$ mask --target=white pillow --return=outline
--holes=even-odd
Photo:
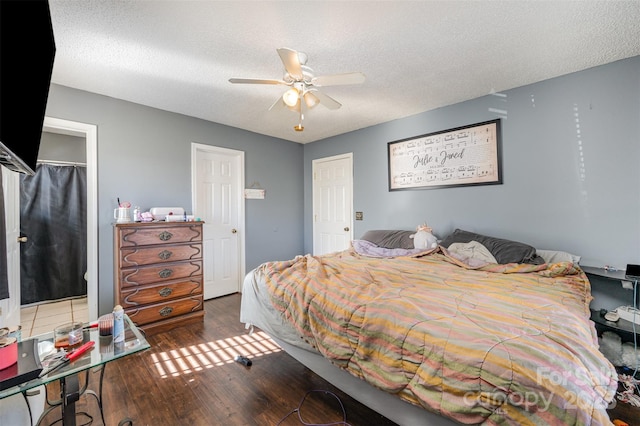
[[[472,241],[468,243],[452,243],[447,250],[451,253],[453,253],[466,259],[473,259],[478,260],[484,263],[497,263],[497,261],[488,249],[482,244],[476,241]]]
[[[554,250],[541,250],[537,249],[536,253],[544,259],[546,264],[547,263],[570,262],[575,264],[579,264],[581,256],[575,255],[567,252]]]

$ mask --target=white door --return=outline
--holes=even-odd
[[[314,160],[312,164],[313,182],[313,255],[319,255],[348,249],[352,236],[352,208],[353,176],[352,153]]]
[[[204,300],[241,291],[241,282],[244,275],[244,201],[243,197],[244,177],[244,152],[194,143],[192,147],[193,207],[194,215],[204,221],[203,234]]]
[[[6,233],[7,257],[7,271],[10,297],[7,299],[0,300],[0,327],[21,324],[20,311],[21,304],[20,289],[20,244],[18,240],[20,233],[19,173],[10,171],[4,167],[0,167],[2,174],[2,184],[4,196]]]

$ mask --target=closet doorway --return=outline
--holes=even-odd
[[[24,192],[21,197],[21,230],[28,239],[21,249],[21,321],[23,336],[35,335],[49,331],[59,323],[73,321],[88,321],[97,319],[97,274],[96,131],[95,126],[46,117],[39,154],[39,164],[34,177],[22,176],[19,183]],[[64,257],[73,251],[77,252],[69,258]]]

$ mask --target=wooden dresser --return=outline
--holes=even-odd
[[[122,305],[127,315],[149,335],[189,323],[203,320],[204,313],[203,304],[202,222],[152,222],[114,224],[114,255],[115,303]]]

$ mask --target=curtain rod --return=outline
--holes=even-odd
[[[37,160],[37,163],[44,164],[52,165],[71,166],[86,166],[86,163],[68,161],[64,161],[46,160]]]

